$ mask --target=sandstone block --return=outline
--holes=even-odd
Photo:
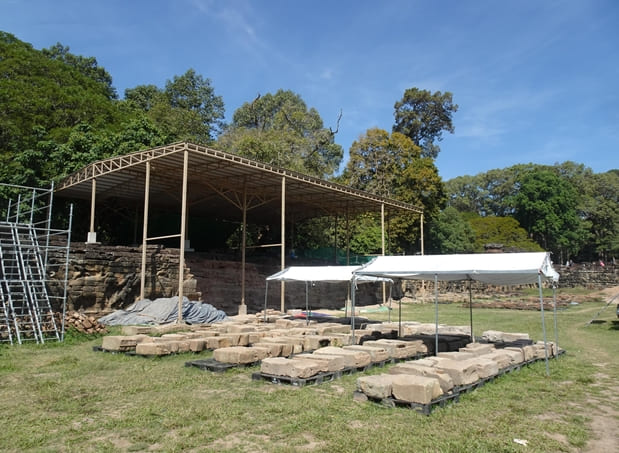
[[[232,346],[230,339],[225,337],[213,336],[215,337],[207,337],[205,338],[207,346],[207,349],[212,350],[216,350],[220,348],[226,348]]]
[[[369,397],[378,399],[382,399],[390,397],[392,393],[392,377],[384,374],[378,375],[364,376],[357,378],[357,390],[364,393]]]
[[[137,344],[151,338],[145,335],[117,336],[108,335],[108,336],[103,337],[102,344],[102,349],[109,351],[117,351],[122,352],[135,350]]]
[[[520,340],[528,340],[530,336],[526,333],[510,333],[491,330],[482,332],[482,338],[487,341],[492,342],[510,342]]]
[[[460,352],[464,352],[472,354],[478,356],[490,353],[496,350],[495,346],[493,344],[483,343],[469,343],[463,348],[459,348]]]
[[[295,359],[295,360],[279,357],[274,358],[266,358],[261,363],[261,372],[267,374],[278,376],[285,376],[295,378],[307,378],[312,377],[320,373],[323,366],[323,362],[319,362],[307,359]]]
[[[513,364],[517,364],[522,363],[525,361],[524,357],[524,353],[521,347],[507,347],[500,350],[503,352],[509,355],[511,359]]]
[[[487,354],[480,357],[490,359],[496,362],[499,368],[500,369],[504,369],[508,367],[512,364],[512,358],[509,354],[504,351],[500,350],[496,350],[492,352]]]
[[[372,362],[382,362],[390,358],[387,350],[383,347],[379,347],[366,345],[351,345],[349,346],[344,346],[343,349],[355,350],[365,352],[369,354]]]
[[[267,334],[267,332],[262,331],[260,332],[252,332],[248,334],[248,340],[249,344],[252,344],[260,342]]]
[[[191,352],[199,352],[203,351],[206,347],[206,342],[204,339],[200,338],[194,338],[189,340],[188,339],[189,344],[189,348]]]
[[[474,363],[476,367],[478,376],[483,379],[488,377],[495,376],[499,371],[498,363],[490,358],[481,357],[477,357],[469,361]]]
[[[381,339],[374,341],[366,341],[362,345],[378,347],[384,347],[392,358],[405,358],[413,356],[419,352],[425,352],[427,349],[421,340],[408,341],[385,339]]]
[[[292,357],[293,360],[300,359],[307,359],[315,361],[323,364],[323,367],[321,368],[321,372],[332,372],[339,371],[345,368],[344,358],[341,356],[334,355],[302,353]]]
[[[433,399],[437,398],[443,394],[438,379],[421,376],[400,374],[402,375],[393,375],[391,379],[392,387],[392,394],[396,399],[404,401],[425,404],[430,403]]]
[[[476,365],[472,360],[462,361],[458,361],[450,359],[435,357],[436,362],[434,366],[435,368],[443,370],[449,374],[452,379],[455,386],[469,385],[475,383],[479,378]]]
[[[352,367],[357,368],[366,366],[371,363],[371,357],[367,352],[343,349],[343,348],[329,346],[314,351],[314,355],[333,355],[342,356],[346,367]]]
[[[407,362],[395,365],[389,369],[389,374],[409,374],[434,378],[438,379],[442,392],[446,393],[452,390],[454,386],[454,383],[451,377],[446,371],[432,367],[418,364],[416,362]]]
[[[268,352],[267,357],[277,357],[282,356],[282,344],[274,343],[258,342],[251,345],[254,347],[265,348]]]
[[[247,346],[249,343],[249,334],[245,333],[222,333],[218,336],[225,338],[229,338],[231,346]]]
[[[304,344],[303,346],[305,351],[312,351],[318,349],[322,347],[329,346],[331,345],[331,341],[330,337],[321,335],[305,335],[304,338]]]
[[[122,326],[121,331],[122,335],[136,335],[140,334],[147,335],[151,335],[153,331],[153,330],[152,326]]]
[[[140,355],[159,356],[169,355],[171,352],[169,343],[165,342],[141,342],[136,347],[136,353]]]
[[[318,334],[322,335],[339,334],[337,333],[347,334],[351,332],[351,327],[348,325],[332,323],[322,323],[316,326]]]
[[[247,364],[256,362],[267,357],[268,349],[255,347],[232,346],[230,347],[216,349],[213,353],[214,359],[222,363],[241,364]]]
[[[439,352],[436,356],[441,357],[448,358],[454,360],[468,360],[473,358],[477,356],[473,354],[468,352],[457,352],[454,351],[450,352]],[[462,347],[461,350],[463,349]]]

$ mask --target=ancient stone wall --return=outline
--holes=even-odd
[[[101,315],[129,306],[140,297],[141,247],[105,246],[97,244],[72,243],[69,263],[67,310],[79,310],[88,314]],[[191,252],[186,254],[183,290],[185,296],[192,300],[199,300],[209,303],[231,315],[236,314],[241,300],[241,263],[225,257],[217,257],[213,255]],[[158,246],[147,246],[147,254],[145,297],[151,299],[159,297],[171,297],[178,294],[179,250]],[[245,302],[250,313],[264,309],[266,287],[266,277],[278,271],[280,265],[246,263],[246,279]],[[347,284],[317,283],[308,288],[308,302],[311,308],[342,308],[347,298]],[[306,301],[304,283],[286,283],[285,308],[304,309]],[[383,299],[381,285],[361,285],[356,297],[360,305],[374,304]],[[276,309],[280,309],[280,283],[273,282],[269,284],[267,306]],[[61,292],[60,285],[53,285],[52,291]],[[56,271],[57,277],[63,277],[64,269]]]

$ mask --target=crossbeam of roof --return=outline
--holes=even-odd
[[[97,190],[97,202],[103,202],[107,199],[125,200],[132,203],[141,203],[144,194],[145,162],[151,162],[151,205],[165,208],[181,210],[179,205],[184,151],[189,151],[188,188],[188,205],[192,206],[192,214],[200,213],[222,219],[239,220],[239,211],[222,193],[234,194],[239,199],[245,187],[247,192],[263,200],[272,200],[272,203],[264,203],[252,210],[252,216],[262,221],[277,220],[279,215],[279,196],[282,177],[286,178],[287,190],[287,213],[296,220],[323,215],[353,215],[365,212],[378,212],[382,204],[390,212],[406,212],[422,214],[423,210],[416,206],[365,192],[292,171],[268,165],[233,154],[190,143],[182,142],[97,161],[70,175],[57,185],[56,192],[60,197],[89,200],[91,196],[91,182],[95,178]],[[208,199],[207,203],[200,201]]]

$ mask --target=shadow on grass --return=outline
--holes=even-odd
[[[619,320],[613,320],[611,323],[613,324],[610,326],[610,330],[619,330]]]

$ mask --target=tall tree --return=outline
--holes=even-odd
[[[469,253],[474,251],[474,246],[475,234],[469,222],[453,207],[447,207],[430,222],[428,233],[428,245],[426,248],[430,253],[439,254]]]
[[[515,217],[528,232],[543,248],[554,252],[562,261],[576,254],[587,240],[587,224],[578,215],[578,194],[575,188],[566,180],[561,178],[557,173],[547,169],[542,169],[525,174],[520,180],[518,193],[513,197],[515,211]]]
[[[199,75],[192,68],[180,76],[174,76],[172,80],[167,81],[164,89],[160,89],[153,85],[141,85],[134,88],[125,90],[125,99],[128,104],[146,113],[158,128],[175,141],[189,141],[201,144],[212,144],[223,128],[224,108],[223,98],[216,95],[210,80]]]
[[[344,153],[340,145],[335,144],[334,139],[337,129],[326,128],[317,110],[313,108],[308,108],[300,96],[292,91],[279,90],[274,94],[268,93],[242,105],[234,114],[232,123],[219,138],[218,144],[222,149],[269,164],[286,168],[322,178],[331,176],[338,168]]]
[[[340,177],[340,181],[355,188],[380,195],[397,199],[423,208],[428,220],[437,214],[444,205],[444,191],[441,179],[432,159],[421,155],[421,149],[407,137],[397,132],[392,133],[379,129],[370,129],[351,146],[350,158],[344,171]],[[419,222],[416,216],[400,215],[390,219],[390,251],[395,252],[413,252],[412,248],[419,236]]]
[[[405,91],[401,100],[396,102],[394,106],[395,123],[392,131],[404,134],[423,150],[421,155],[435,159],[441,150],[436,142],[441,141],[443,131],[453,133],[455,129],[452,122],[452,116],[458,109],[458,105],[452,102],[452,93],[448,92],[442,93],[438,91],[434,93],[416,88],[410,88]]]

